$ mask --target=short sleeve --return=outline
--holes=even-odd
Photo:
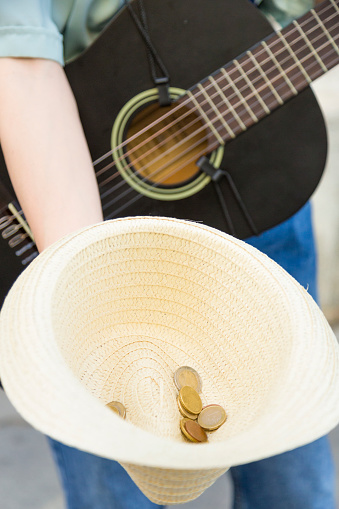
[[[260,6],[264,13],[273,17],[281,26],[285,26],[289,23],[294,19],[299,17],[312,8],[313,8],[315,3],[314,0],[263,0]]]
[[[52,0],[0,0],[0,57],[23,57],[44,58],[54,60],[63,65],[63,38],[52,18]]]

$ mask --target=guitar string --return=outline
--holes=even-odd
[[[285,35],[289,35],[293,33],[297,29],[293,29],[287,34]],[[332,15],[325,20],[325,22],[334,17]],[[317,26],[313,28],[312,29],[309,33],[314,30],[320,28]],[[124,181],[123,181],[128,187],[128,190],[129,188],[131,192],[132,190],[128,184]],[[299,51],[303,51],[303,49],[307,48],[307,44],[305,44],[305,47],[301,48],[301,50]],[[255,68],[246,74],[251,74],[252,72],[256,70]],[[316,40],[324,36],[323,32],[315,41]],[[159,182],[152,187],[155,187],[161,184],[161,182]],[[321,12],[323,12],[332,6],[330,4],[329,6],[325,8],[326,9]],[[295,42],[303,38],[301,35],[299,38],[294,41]],[[293,66],[287,70],[286,71],[286,72],[290,71],[293,67],[297,67],[295,66]],[[273,41],[274,43],[275,44],[280,41]],[[313,55],[310,55],[305,58],[309,58]],[[275,68],[273,66],[268,72],[273,69]],[[18,212],[21,214],[23,213],[22,210]],[[331,45],[329,41],[326,45]],[[267,58],[266,62],[269,61],[271,60]],[[196,154],[193,159],[193,160],[196,159]],[[165,178],[167,179],[169,176],[168,174]],[[261,52],[257,54],[259,55],[264,52]],[[306,59],[303,59],[299,61],[301,62]],[[332,29],[336,27],[338,25],[335,25]],[[175,171],[179,171],[177,167]],[[307,20],[306,23],[307,23],[311,20]],[[163,117],[160,117],[162,118],[157,121],[162,120]],[[112,151],[108,154],[110,155],[113,151]],[[171,114],[174,112],[173,111],[169,113]],[[146,156],[145,155],[144,153],[142,157]],[[128,206],[129,202],[125,205]],[[323,46],[319,49],[321,49],[325,46]],[[227,88],[231,88],[229,85]],[[243,89],[239,89],[240,92]],[[236,108],[237,106],[238,105],[233,106]],[[189,163],[185,162],[185,165]],[[262,65],[265,61],[260,64]],[[147,126],[147,130],[149,127],[150,126]],[[166,126],[166,130],[168,127],[169,126]],[[201,141],[201,139],[199,143],[200,145]],[[116,151],[117,149],[119,147],[116,147]],[[250,63],[250,60],[247,61]],[[307,70],[306,66],[305,69],[306,70]],[[246,88],[248,87],[244,87],[244,89]],[[138,135],[141,133],[137,133]],[[218,104],[222,104],[222,101],[221,103]],[[190,112],[189,110],[188,115]],[[114,164],[113,162],[111,165]],[[284,62],[283,60],[282,64]],[[310,68],[309,66],[308,70]],[[234,81],[235,83],[237,82],[235,81]],[[260,89],[257,90],[260,91]],[[258,103],[260,102],[258,101],[257,101]],[[205,127],[202,128],[205,129]],[[159,170],[156,171],[159,172]],[[297,53],[299,52],[294,52]],[[277,55],[279,54],[278,52]],[[313,66],[315,63],[312,65]],[[279,79],[280,75],[278,78]],[[214,94],[217,95],[219,94]],[[248,95],[247,98],[249,97]],[[266,97],[265,95],[264,98]],[[242,103],[237,103],[240,104]]]
[[[115,216],[137,201],[144,196],[139,193],[136,195],[126,203],[113,211],[104,219],[108,219]],[[128,185],[126,191],[118,196],[118,197],[107,204],[106,205],[102,204],[104,210],[112,206],[115,201],[122,198],[124,194],[128,194],[134,190]],[[180,167],[175,169],[173,173],[181,170],[184,166],[197,159],[197,155],[195,153],[194,157],[187,161]],[[314,62],[309,66],[304,68],[306,71],[318,63]],[[300,62],[305,61],[303,60],[308,59],[313,55],[308,55],[303,59],[301,59]],[[27,233],[23,236],[21,233],[21,241],[24,240],[24,237],[28,237]],[[24,214],[22,210],[18,211],[20,215]],[[331,46],[330,41],[326,46]],[[155,187],[161,183],[159,183],[151,187]],[[332,53],[326,53],[325,57],[330,54]],[[320,49],[325,49],[323,45]],[[279,86],[275,89],[277,90],[280,88]],[[338,27],[337,23],[334,27]],[[292,68],[290,68],[285,72],[287,72]],[[295,68],[297,66],[291,66]],[[22,228],[22,225],[18,229]],[[333,36],[333,41],[335,38]],[[201,155],[204,153],[202,151]],[[165,177],[168,178],[168,175]],[[304,46],[307,47],[307,45]],[[335,60],[332,61],[335,62]],[[11,216],[13,218],[15,217]]]
[[[136,158],[133,162],[125,165],[125,168],[131,168],[133,164],[139,161],[160,147],[173,139],[179,134],[195,123],[200,121],[199,119],[195,119],[184,127],[176,132],[174,136],[169,136],[156,146],[145,152],[141,156]],[[180,146],[193,138],[199,133],[206,130],[206,126],[204,125],[193,132],[178,143],[153,159],[151,165],[162,159],[172,151],[177,150]],[[197,144],[192,145],[185,151],[178,154],[175,160],[171,160],[166,165],[156,169],[157,170],[141,179],[139,178],[139,182],[144,182],[157,175],[160,173],[177,159],[186,154],[193,148],[207,140],[210,137],[206,136],[201,138]],[[267,100],[273,97],[266,83],[262,87],[257,89],[254,94],[249,94],[244,98],[247,99],[255,97],[255,93],[260,92],[267,89],[268,94],[261,96],[266,102],[267,107],[271,108],[271,104]],[[100,183],[99,187],[103,187],[116,178],[121,173],[118,171],[113,174]],[[114,187],[104,193],[102,197],[104,197],[125,185],[129,187],[125,180],[120,182]],[[151,164],[147,164],[146,166],[139,168],[138,172],[132,172],[132,177],[144,171]],[[116,164],[116,160],[105,167],[106,170]],[[227,122],[227,125],[231,127],[232,123],[235,119],[231,117],[231,121]],[[302,62],[312,57],[311,55],[299,60]],[[222,126],[220,130],[215,127],[215,131],[219,132],[226,127]],[[295,65],[286,70],[288,71],[292,70],[298,66]],[[165,176],[165,180],[174,174],[170,173]],[[324,49],[327,44],[320,47],[320,49]],[[275,90],[280,90],[281,87],[277,86]],[[259,101],[255,99],[256,104],[259,105]],[[305,67],[305,71],[311,68],[309,67]],[[225,103],[222,102],[216,105],[218,106]],[[244,108],[240,113],[247,111]],[[212,108],[206,112],[212,112]],[[239,103],[234,106],[237,107],[241,103]],[[273,103],[272,106],[274,107],[277,105]],[[282,94],[281,98],[285,100]],[[163,183],[163,180],[157,183]],[[275,79],[270,82],[274,83]],[[281,79],[279,75],[277,79]],[[286,86],[285,82],[282,86]]]
[[[112,153],[120,149],[129,142],[136,138],[138,136],[142,134],[149,128],[164,120],[167,117],[174,113],[178,109],[184,106],[190,102],[189,98],[186,102],[187,103],[183,102],[170,112],[165,114],[161,117],[145,128],[124,142],[123,142],[113,149],[94,161],[93,164],[96,165],[106,158],[112,155]],[[296,27],[294,27],[290,32],[286,33],[286,36],[293,34],[296,31],[299,37],[293,42],[296,42],[304,38],[300,36]],[[319,15],[333,6],[330,5],[322,11],[319,11]],[[334,16],[338,15],[336,13],[325,20],[325,23]],[[277,41],[273,41],[273,45],[268,47],[272,48],[275,44],[280,42],[278,39]],[[310,21],[309,19],[299,25],[302,26]],[[194,96],[197,97],[203,93],[199,92]],[[235,70],[232,68],[229,74],[231,77],[231,73]],[[266,51],[262,51],[257,54],[260,55]],[[235,80],[234,83],[240,81],[241,77],[239,80]],[[263,62],[264,63],[272,59],[268,59]],[[320,27],[314,27],[315,30]],[[210,87],[206,87],[207,91]],[[285,51],[284,47],[282,51]],[[250,60],[247,61],[250,62]]]
[[[97,177],[104,173],[106,171],[107,171],[114,165],[118,162],[124,159],[124,157],[129,156],[133,153],[133,151],[139,150],[140,147],[145,144],[149,143],[150,139],[154,137],[150,137],[145,140],[140,144],[133,148],[133,150],[124,154],[124,155],[112,162],[104,168],[96,172]],[[112,175],[107,179],[98,186],[102,187],[112,181],[115,177],[119,175],[119,172],[118,172],[113,175]],[[122,144],[118,146],[113,150],[110,151],[106,157],[110,156],[113,152],[118,150],[125,144],[130,142],[132,138],[130,138],[127,140]],[[134,161],[134,165],[136,163],[142,158],[146,157],[150,152],[151,151],[148,151]],[[167,139],[169,140],[163,140],[161,144],[156,146],[151,149],[154,150],[160,147],[172,138]],[[319,14],[324,12],[330,8],[331,8],[331,5],[330,5],[326,7],[321,11],[319,11]],[[185,115],[174,121],[178,123],[178,122],[183,121],[181,120],[187,116]],[[293,28],[287,35],[294,33],[296,30],[296,28]],[[162,121],[166,117],[162,116],[161,118],[156,121],[156,123]],[[170,124],[171,125],[166,125],[163,129],[167,129],[172,125]],[[98,160],[93,163],[94,167],[100,161]],[[132,167],[131,163],[125,166],[128,168]],[[250,71],[252,72],[247,73],[248,75],[255,71],[255,68]],[[173,115],[173,109],[172,111],[166,116],[172,115]],[[230,87],[232,86],[228,86],[227,88],[222,91],[232,88]],[[217,95],[219,94],[217,93],[213,96],[211,96],[211,99]],[[157,132],[154,136],[157,136],[161,133]],[[235,80],[234,83],[241,80],[241,76],[239,80]],[[152,124],[149,126],[147,126],[146,130],[150,128]],[[302,35],[296,40],[302,39]],[[239,103],[234,106],[235,109],[239,104]],[[186,113],[188,115],[192,112],[190,111]],[[177,131],[177,133],[175,134],[177,134],[183,131]],[[140,136],[140,132],[135,136]],[[144,171],[145,168],[142,169],[138,171]],[[310,21],[308,19],[304,24]],[[207,90],[211,87],[207,87],[205,89]],[[219,104],[224,104],[221,102],[216,106],[219,106]],[[259,55],[264,52],[261,52],[257,54]],[[232,96],[228,98],[232,100]],[[133,174],[135,175],[138,173],[136,172]],[[185,103],[180,106],[181,108]],[[184,129],[186,128],[186,130],[188,126],[187,125]],[[315,27],[316,30],[319,27]],[[198,95],[200,94],[196,94],[196,98]],[[199,119],[197,119],[197,122],[199,122]],[[112,189],[113,193],[115,189]],[[264,61],[261,65],[265,63]],[[208,113],[211,111],[209,109]],[[241,88],[239,91],[241,92]],[[207,102],[209,101],[205,101],[205,103]],[[260,90],[259,88],[258,93]],[[201,130],[197,131],[200,132]],[[247,61],[250,62],[250,60]],[[271,68],[274,69],[274,67]],[[102,158],[99,159],[102,160]],[[150,176],[147,177],[150,178]],[[233,96],[235,95],[234,93]],[[173,121],[172,124],[173,126]],[[193,136],[195,135],[194,133]],[[160,171],[159,169],[158,172]]]
[[[115,216],[121,212],[136,201],[144,197],[144,194],[139,193],[123,205],[116,209],[110,214],[106,216],[106,219],[109,219]],[[110,207],[124,196],[132,193],[133,189],[129,186],[127,186],[124,192],[119,194],[116,198],[105,204],[103,202],[103,211]],[[185,165],[196,160],[196,154],[192,158],[185,162]],[[173,173],[181,169],[184,165],[180,167],[175,169]],[[161,182],[152,186],[152,187],[156,187],[161,184]]]
[[[125,165],[125,168],[132,168],[133,165],[149,155],[155,150],[157,150],[164,145],[175,138],[176,136],[184,131],[195,123],[201,124],[201,120],[197,117],[196,119],[187,124],[181,129],[177,130],[174,135],[165,138],[159,143],[151,148],[147,151],[142,153],[142,155],[134,159],[133,163],[129,163]],[[194,137],[202,131],[206,130],[206,124],[201,127],[193,132],[183,140],[178,143],[151,161],[151,165],[158,161],[162,159],[164,155],[168,155],[169,151],[178,149],[181,145]],[[124,154],[119,158],[116,159],[102,169],[100,170],[102,174],[124,158],[137,150],[141,147],[149,142],[150,137],[146,139],[143,143],[141,143],[128,152]],[[245,97],[245,101],[254,97],[256,105],[260,105],[260,102],[255,98],[256,94],[259,95],[258,93],[266,89],[270,94],[268,95],[260,96],[263,101],[268,97],[271,97],[271,92],[268,88],[267,83],[264,83],[262,87],[256,89],[254,93],[249,94]],[[116,173],[111,175],[104,181],[98,187],[103,187],[116,178],[120,173],[118,170]],[[158,136],[162,132],[172,126],[180,122],[176,120],[168,125],[165,125],[163,129],[159,130],[155,135]],[[227,125],[231,128],[234,123],[239,129],[239,124],[235,118],[231,118]],[[152,173],[145,177],[144,181],[164,170],[164,166],[156,170],[156,173]],[[141,173],[147,168],[145,167],[139,168],[138,172],[131,173],[132,177]],[[294,64],[294,65],[287,69],[286,73],[298,67],[298,64]],[[319,51],[327,46],[332,46],[327,40],[326,44],[320,47]],[[312,55],[308,55],[308,56],[304,58],[299,60],[300,63],[307,59],[312,58]],[[218,107],[225,104],[222,101],[218,103],[214,103],[216,107]],[[243,106],[241,102],[240,102],[233,105],[235,109],[239,106]],[[207,140],[210,137],[206,136],[205,138],[201,138],[199,142],[200,143]],[[254,68],[247,72],[248,77],[252,72],[258,69]],[[278,75],[278,77],[270,82],[271,84],[275,81],[280,79],[282,77]],[[211,99],[216,96],[220,97],[220,94],[216,93],[215,95],[210,96],[210,100]],[[245,109],[238,112],[240,117],[242,113],[246,113]],[[322,34],[314,40],[315,41],[325,36]],[[290,59],[290,55],[289,57],[281,62],[282,64]],[[210,108],[206,113],[213,112],[213,108]],[[188,111],[186,116],[190,114],[194,109],[190,110],[192,111]],[[241,89],[240,87],[239,91],[245,90],[248,86]],[[229,100],[236,96],[234,95],[228,97]],[[299,50],[303,51],[307,45],[306,45]],[[111,192],[113,192],[117,189],[112,187]],[[252,80],[252,83],[257,83],[255,82],[259,80]],[[267,101],[266,104],[268,108],[270,105]],[[209,103],[208,99],[205,103],[200,103],[203,104]],[[305,71],[310,68],[304,67]],[[295,53],[296,54],[300,53],[297,50]],[[265,73],[269,76],[269,71]],[[179,120],[181,121],[183,117],[180,117]],[[215,128],[216,132],[220,131]],[[122,185],[119,183],[118,188]],[[271,70],[275,68],[272,67]],[[282,95],[282,99],[284,99]],[[143,181],[139,179],[139,181]],[[260,81],[260,75],[259,78]]]
[[[176,159],[172,159],[167,165],[159,168],[154,172],[147,176],[143,179],[139,179],[139,182],[144,182],[162,172],[167,166],[171,164],[201,143],[208,140],[209,136],[201,137],[198,143],[190,146],[187,150],[177,155]],[[153,159],[152,162],[147,165],[153,164],[167,155],[173,150],[177,150],[179,146],[193,138],[199,133],[206,130],[206,126],[204,125],[193,132],[183,140]],[[174,136],[171,136],[166,139],[156,146],[151,148],[148,152],[144,153],[134,161],[134,164],[146,156],[152,153],[153,150],[157,149],[165,143],[174,138]],[[99,185],[100,188],[106,185],[118,175],[120,175],[119,171],[116,172]],[[129,187],[126,181],[122,181],[105,194],[105,195],[109,194],[125,184]],[[267,88],[267,83],[255,91],[258,92],[266,90],[270,92]],[[146,167],[144,166],[136,172],[131,174],[132,176],[140,174]],[[261,97],[265,100],[272,98],[272,94],[270,93]],[[297,69],[299,67],[296,65],[289,67],[286,72]],[[304,70],[308,70],[315,65],[317,65],[317,61],[310,66],[304,66]],[[225,128],[221,124],[220,128],[215,127],[215,131],[219,132]],[[244,99],[255,98],[255,93],[246,96]],[[285,82],[280,86],[276,86],[275,91],[286,86]],[[299,61],[302,62],[312,57],[312,55],[309,55]],[[186,126],[182,129],[177,131],[176,135],[180,133],[188,127]],[[325,44],[319,48],[324,49],[331,44]],[[272,105],[266,100],[265,104],[269,107]],[[231,128],[233,119],[227,123]],[[193,121],[187,126],[192,125],[200,119]],[[110,165],[111,167],[117,162],[113,161]],[[132,167],[132,162],[125,167]],[[171,174],[164,176],[166,180]],[[235,107],[242,104],[239,102]],[[258,105],[260,101],[255,100]],[[280,98],[284,99],[283,94]],[[224,103],[220,102],[217,106]],[[279,75],[277,79],[281,79]],[[277,103],[273,103],[274,107]],[[208,112],[212,112],[211,108]],[[245,108],[242,112],[246,112]],[[275,79],[270,82],[273,83]]]
[[[105,219],[111,219],[122,213],[125,209],[134,204],[135,202],[144,197],[144,194],[138,193],[127,202],[117,208],[109,214],[105,216]],[[123,194],[125,195],[130,194],[133,190],[129,185],[124,192],[118,195],[118,197],[112,200],[108,203],[103,206],[103,211],[111,207],[117,200],[121,198]],[[181,170],[184,166],[188,164],[197,160],[196,154],[192,158],[185,162],[185,164],[180,167],[175,169],[174,173]],[[159,183],[151,187],[157,187],[160,183]],[[203,151],[200,155],[204,155]]]
[[[120,195],[114,200],[105,205],[103,203],[103,209],[110,207],[117,199],[121,199],[124,195],[128,194],[134,190],[125,182],[127,181],[122,181],[121,184],[126,184],[126,191]],[[134,198],[126,203],[121,207],[113,212],[115,215],[121,211],[129,206],[138,199],[144,195],[139,195]],[[185,162],[185,165],[198,159],[196,153],[193,158]],[[169,175],[166,176],[167,179],[171,174],[176,172],[181,170],[180,169],[184,166],[177,168]],[[305,70],[309,69],[317,64],[314,61],[313,64],[305,69]],[[308,56],[301,60],[301,62],[306,59],[309,59],[311,55]],[[162,183],[160,182],[151,187],[156,187]],[[22,210],[18,213],[23,214]],[[326,45],[326,46],[330,46],[330,43]],[[279,88],[281,87],[277,87],[277,89]],[[192,147],[189,148],[192,149]],[[297,66],[292,66],[295,67]],[[289,70],[292,68],[288,69]]]
[[[109,219],[115,216],[124,210],[136,201],[144,196],[143,194],[139,193],[123,205],[116,209],[107,216],[106,215],[106,219]],[[128,185],[127,185],[125,190],[121,193],[115,198],[105,204],[103,202],[103,210],[109,209],[112,205],[125,196],[132,193],[135,190]],[[179,171],[185,166],[191,162],[196,161],[199,155],[195,154],[192,158],[187,160],[182,166],[180,166],[168,175],[165,177],[167,178],[178,171]],[[161,182],[153,185],[152,188],[161,185]],[[126,183],[124,180],[120,183]],[[204,152],[201,152],[200,155],[204,154]]]
[[[106,158],[112,155],[114,152],[119,150],[149,129],[150,128],[155,126],[174,113],[179,109],[190,103],[190,99],[187,99],[186,102],[183,102],[175,108],[161,117],[157,119],[149,125],[128,139],[123,142],[113,149],[101,156],[93,162],[94,167],[101,162]],[[303,39],[303,37],[294,25],[293,28],[288,32],[286,32],[285,37],[287,37],[297,32],[298,36],[293,42],[295,43]],[[320,9],[317,14],[322,14],[326,11],[332,7],[331,3],[321,11]],[[273,49],[274,45],[281,43],[280,39],[273,41],[269,41],[274,43],[270,46],[268,43],[269,48]],[[324,20],[325,23],[337,16],[337,13],[334,13]],[[311,21],[310,18],[299,24],[303,26]],[[231,69],[228,76],[232,76],[233,72],[237,72],[237,69]],[[317,26],[313,27],[309,32],[310,33],[319,28],[318,24]],[[203,92],[199,92],[195,94],[195,97],[203,96]],[[282,51],[276,53],[277,56],[287,50],[283,47]],[[264,60],[261,64],[272,61],[269,57],[268,59]],[[238,79],[233,81],[235,84],[243,79],[241,77]],[[258,52],[258,56],[263,54],[266,51],[265,50]],[[212,85],[205,87],[205,90],[208,90],[214,86]],[[224,90],[231,89],[231,85],[228,85]],[[251,63],[250,58],[243,64]],[[272,65],[271,70],[277,69],[276,67]],[[250,73],[251,73],[257,69],[253,68]],[[325,34],[323,32],[321,36],[322,38]],[[219,94],[215,94],[213,97],[217,96]],[[222,81],[223,77],[219,80]],[[241,92],[241,88],[239,91]],[[183,118],[185,118],[185,114]],[[180,120],[181,118],[177,119]]]
[[[101,186],[105,185],[109,182],[106,180],[105,182],[101,184]],[[255,69],[253,69],[247,74],[251,74]],[[144,156],[149,154],[148,153],[144,154],[140,157],[146,157]],[[114,177],[115,176],[111,176],[109,180],[109,181],[113,179]],[[311,30],[315,30],[319,27],[315,27]],[[114,164],[115,164],[116,160],[115,162],[111,163],[110,167]],[[157,172],[158,173],[163,169],[158,169]],[[114,188],[110,191],[113,192],[114,192],[115,189]],[[320,37],[323,37],[324,34],[321,34]],[[257,92],[258,92],[263,89],[258,89]],[[236,108],[239,104],[238,102],[238,104],[234,106]],[[193,137],[196,133],[192,133]],[[287,73],[291,68],[286,71]],[[164,126],[167,128],[168,130],[168,126]],[[301,39],[302,37],[302,36],[298,38]],[[252,96],[248,96],[247,98],[251,97]],[[201,128],[204,129],[206,128],[204,127]],[[118,172],[116,175],[117,175],[120,173]],[[302,51],[304,48],[301,49],[301,50]],[[204,140],[200,140],[200,142],[202,141]],[[221,103],[218,104],[222,104],[222,101]],[[274,69],[273,66],[272,69]],[[232,98],[232,97],[233,96],[229,97]],[[201,130],[201,129],[199,130],[200,132]],[[134,161],[137,162],[137,161],[138,160]],[[226,87],[229,88],[231,87]],[[217,95],[219,94],[214,94]],[[214,97],[213,95],[212,98]],[[265,95],[264,98],[266,97]],[[154,147],[157,148],[159,147]],[[209,111],[211,111],[210,109]],[[293,30],[292,31],[293,33]],[[265,87],[266,89],[266,86]],[[241,89],[240,90],[241,92]],[[187,126],[186,127],[187,129]],[[146,141],[147,143],[147,140]],[[160,145],[161,147],[161,144]],[[148,177],[149,179],[149,176]]]

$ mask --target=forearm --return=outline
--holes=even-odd
[[[62,67],[53,61],[32,59],[18,59],[0,58],[0,140],[10,177],[14,188],[32,231],[40,251],[64,235],[84,226],[98,222],[103,219],[98,189],[90,156],[79,118],[74,98]]]

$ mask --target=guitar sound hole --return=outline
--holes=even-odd
[[[200,156],[206,154],[208,150],[207,130],[199,117],[183,106],[178,109],[178,102],[168,107],[161,107],[157,104],[153,103],[138,111],[127,128],[126,138],[128,142],[126,146],[126,154],[134,169],[142,179],[145,179],[152,184],[163,187],[175,187],[188,182],[195,178],[199,172],[196,163]]]

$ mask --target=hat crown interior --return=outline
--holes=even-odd
[[[128,420],[144,430],[178,441],[184,441],[179,428],[179,414],[176,400],[178,393],[172,376],[179,366],[189,365],[199,373],[203,384],[201,398],[204,405],[216,403],[224,407],[228,416],[226,424],[209,437],[210,442],[222,441],[244,430],[265,412],[269,411],[270,400],[288,362],[293,333],[284,294],[278,286],[272,289],[272,278],[262,270],[255,278],[247,256],[232,256],[232,246],[223,252],[216,251],[215,246],[201,246],[193,241],[156,233],[146,235],[133,233],[133,243],[129,234],[116,236],[91,244],[68,263],[55,286],[51,303],[53,309],[55,336],[64,359],[81,383],[104,404],[116,399],[125,405]],[[263,290],[265,285],[271,286],[268,295]]]

